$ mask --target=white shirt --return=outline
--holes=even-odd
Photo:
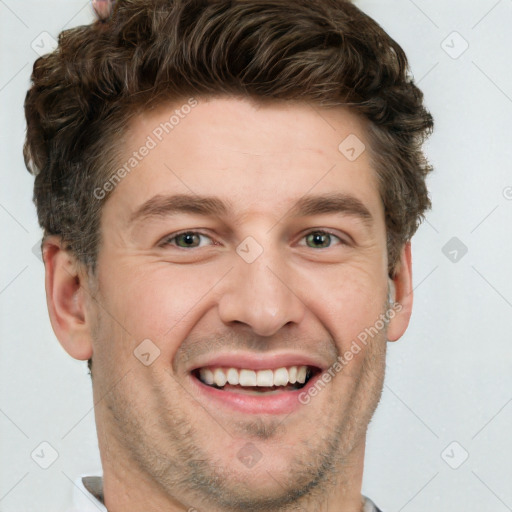
[[[75,485],[73,497],[73,508],[66,512],[108,512],[106,508],[102,503],[102,496],[103,492],[102,487],[102,481],[101,477],[85,476],[79,478],[75,481]],[[381,512],[369,498],[363,496],[365,503],[363,512]]]

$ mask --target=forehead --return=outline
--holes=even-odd
[[[206,100],[185,98],[180,101],[162,105],[133,117],[127,128],[124,158],[118,165],[127,170],[112,194],[113,201],[123,210],[123,219],[127,222],[141,205],[156,195],[186,194],[220,197],[229,207],[229,213],[241,216],[257,213],[271,213],[278,216],[284,208],[291,208],[299,198],[304,198],[310,194],[326,194],[339,193],[352,196],[367,206],[373,216],[383,215],[376,176],[366,150],[366,121],[344,107],[323,108],[306,103],[275,102],[259,103],[245,99],[221,97]]]

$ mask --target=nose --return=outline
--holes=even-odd
[[[218,308],[221,320],[227,325],[235,323],[242,323],[247,325],[257,334],[261,336],[272,336],[287,324],[292,323],[299,324],[304,316],[306,306],[302,300],[298,283],[294,281],[293,276],[283,260],[284,256],[266,250],[254,261],[249,264],[236,254],[235,267],[227,276],[220,296]]]

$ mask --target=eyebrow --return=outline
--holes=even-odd
[[[228,217],[232,204],[213,196],[207,196],[182,194],[174,195],[156,195],[145,202],[132,213],[129,220],[130,224],[144,219],[156,217],[163,217],[174,214],[187,213],[205,216]],[[334,214],[339,213],[357,217],[369,225],[373,222],[373,218],[367,207],[357,198],[351,195],[340,193],[304,196],[298,200],[285,216],[310,216],[322,214]]]
[[[302,216],[310,216],[322,214],[332,214],[339,213],[358,217],[368,225],[372,223],[373,218],[368,208],[364,205],[362,201],[351,195],[340,193],[333,193],[329,194],[301,197],[291,211],[291,215]]]
[[[145,202],[130,215],[129,223],[152,217],[162,217],[177,213],[188,213],[206,216],[226,216],[229,210],[229,205],[216,197],[182,194],[168,196],[166,195],[156,195]]]

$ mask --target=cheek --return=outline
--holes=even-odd
[[[218,275],[213,268],[199,270],[192,265],[180,266],[157,262],[145,265],[142,263],[129,269],[110,273],[104,284],[105,289],[104,293],[108,298],[108,307],[111,314],[135,340],[152,339],[160,345],[164,346],[163,341],[176,337],[194,316],[194,311],[202,310],[208,301],[207,296],[218,280]]]
[[[159,261],[144,262],[142,258],[111,258],[117,265],[105,266],[100,277],[103,295],[106,299],[105,308],[114,323],[120,324],[122,328],[116,329],[116,334],[122,342],[119,349],[129,353],[143,340],[148,338],[156,343],[166,360],[170,360],[181,342],[209,311],[213,310],[226,288],[240,286],[228,276],[229,264],[215,262],[199,265],[175,265]],[[308,310],[309,325],[303,325],[298,328],[319,330],[333,337],[340,353],[344,352],[364,329],[374,324],[382,310],[386,298],[385,279],[374,261],[362,260],[340,265],[292,265],[287,274],[293,290],[302,300]],[[221,320],[211,315],[210,320],[219,324]],[[209,327],[219,327],[210,323]],[[128,344],[132,350],[126,351]]]
[[[358,266],[347,266],[336,271],[317,275],[314,279],[303,276],[304,290],[307,290],[306,303],[314,316],[319,320],[334,338],[340,350],[345,350],[358,335],[366,329],[374,325],[383,311],[386,302],[387,292],[386,283],[381,274],[373,274]]]

